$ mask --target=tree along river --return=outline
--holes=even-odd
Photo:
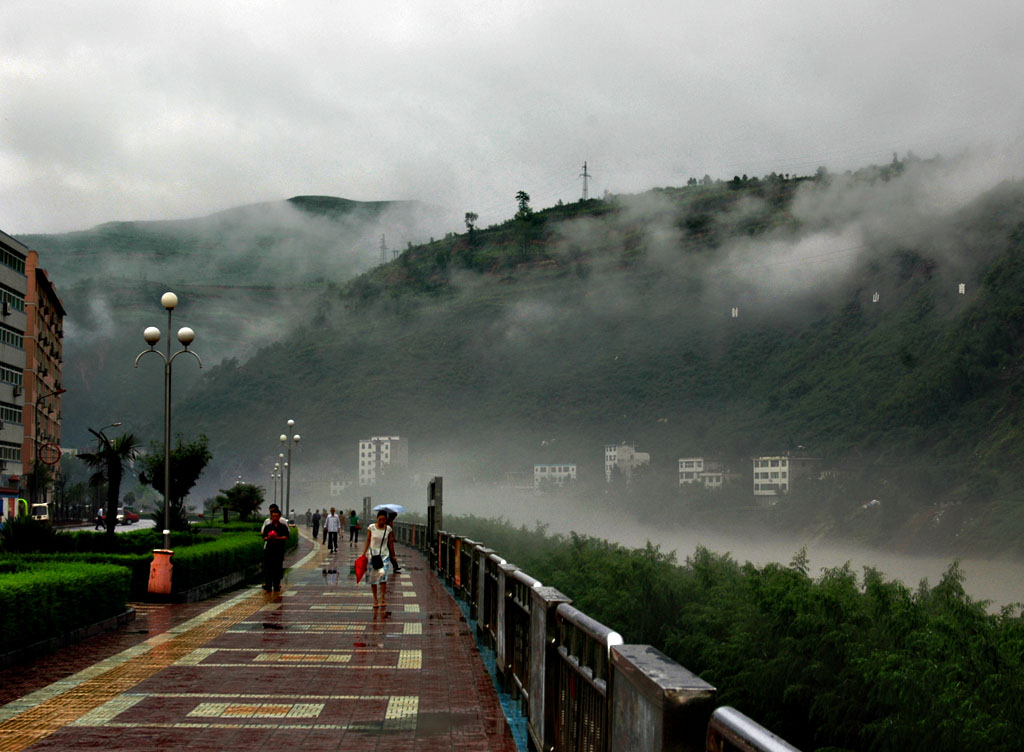
[[[529,491],[479,487],[445,490],[444,515],[474,515],[487,518],[502,518],[516,526],[524,525],[531,530],[537,522],[547,525],[548,534],[567,534],[572,531],[584,535],[603,538],[631,548],[642,547],[649,541],[668,553],[674,551],[680,561],[693,554],[698,546],[704,546],[717,554],[728,553],[737,561],[762,565],[772,562],[788,564],[802,547],[806,547],[812,576],[818,575],[822,569],[842,566],[848,561],[859,576],[865,567],[872,567],[882,572],[886,579],[898,579],[913,589],[925,578],[931,586],[936,584],[955,559],[951,556],[922,556],[875,550],[838,543],[769,536],[732,536],[719,531],[704,531],[672,524],[655,517],[646,525],[629,516],[549,494],[537,495]],[[960,566],[965,575],[964,589],[974,600],[988,600],[992,611],[1010,603],[1024,603],[1024,562],[1017,559],[988,559],[960,557]],[[544,572],[529,572],[543,582]]]

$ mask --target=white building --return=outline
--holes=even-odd
[[[605,468],[606,482],[610,482],[614,468],[618,467],[628,481],[634,469],[643,465],[650,465],[650,454],[636,451],[635,444],[623,442],[621,444],[605,445]]]
[[[805,457],[795,457],[788,454],[757,457],[753,459],[753,492],[755,496],[776,496],[790,491],[794,480],[807,476],[819,460],[815,458]]]
[[[543,484],[550,484],[562,487],[569,483],[575,482],[577,478],[577,464],[534,464],[534,489],[538,488]]]
[[[358,482],[360,487],[376,485],[383,475],[386,475],[388,466],[408,470],[408,439],[404,439],[397,436],[378,436],[359,441],[359,469]]]
[[[25,333],[27,324],[26,299],[28,288],[26,265],[29,249],[12,237],[0,232],[0,506],[6,517],[17,513],[16,500],[21,494],[21,476],[28,468],[23,465],[25,392],[24,371],[26,366]]]
[[[726,470],[722,463],[700,457],[692,457],[690,458],[680,458],[678,462],[679,482],[680,487],[687,485],[698,483],[710,489],[719,489],[725,484]]]

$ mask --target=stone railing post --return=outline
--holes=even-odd
[[[502,563],[498,567],[497,608],[495,630],[495,656],[496,668],[505,683],[509,679],[506,675],[508,668],[507,644],[508,640],[507,629],[506,604],[509,588],[508,577],[520,568],[515,565],[508,563]]]
[[[611,647],[610,720],[610,752],[700,752],[704,751],[707,725],[715,706],[716,689],[653,647],[646,645],[620,645]]]
[[[555,736],[555,716],[557,705],[558,668],[556,610],[560,604],[571,603],[571,599],[552,587],[540,587],[532,590],[531,595],[530,630],[529,634],[531,664],[529,686],[529,697],[528,732],[535,748],[541,752],[550,752],[554,750]]]

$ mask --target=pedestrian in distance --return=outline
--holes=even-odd
[[[360,520],[356,513],[356,510],[352,509],[348,515],[349,537],[349,543],[351,547],[358,543],[360,526]]]
[[[326,546],[327,540],[327,524],[328,512],[326,508],[321,511],[322,539],[321,543]]]
[[[310,527],[311,525],[311,513],[309,509],[307,509],[305,513],[305,519],[306,527]]]
[[[287,542],[290,536],[290,531],[288,527],[281,519],[280,509],[273,508],[270,514],[270,519],[262,527],[262,536],[265,542],[263,559],[264,581],[263,589],[268,592],[272,591],[277,592],[281,590],[281,582],[283,575],[283,561]]]
[[[104,519],[104,511],[102,507],[97,510],[94,529],[98,530],[103,529],[105,520]]]
[[[383,510],[377,513],[376,523],[368,527],[367,533],[362,556],[370,555],[370,565],[368,569],[367,580],[372,590],[374,601],[374,607],[386,604],[387,596],[387,585],[388,577],[392,567],[388,540],[391,536],[392,529],[387,523],[387,512]],[[378,588],[380,588],[380,596],[378,600]]]
[[[311,519],[312,525],[312,537],[315,543],[318,537],[321,520],[321,515],[319,510],[315,510],[313,514]]]
[[[331,553],[337,553],[338,549],[338,535],[341,526],[340,519],[336,513],[336,509],[332,507],[331,512],[327,519],[326,529],[327,527],[328,548]]]

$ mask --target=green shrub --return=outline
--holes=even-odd
[[[12,553],[52,549],[57,535],[49,523],[18,515],[7,520],[0,532],[0,550]]]
[[[250,532],[229,533],[210,539],[202,545],[192,546],[176,550],[172,558],[173,572],[172,576],[173,590],[177,593],[214,581],[232,573],[262,562],[264,543],[257,530],[252,530],[250,525]],[[298,534],[293,530],[286,549],[292,550],[298,545]]]
[[[133,600],[143,600],[148,592],[148,582],[152,553],[87,553],[67,553],[51,554],[35,553],[12,555],[0,557],[0,573],[10,566],[13,571],[23,571],[49,567],[59,567],[72,563],[93,564],[107,564],[126,568],[129,572],[129,598]]]
[[[66,633],[124,612],[129,592],[129,571],[121,566],[65,562],[58,565],[33,563],[32,568],[0,574],[0,644],[10,648],[25,646]],[[7,560],[3,566],[18,568],[23,562]]]

